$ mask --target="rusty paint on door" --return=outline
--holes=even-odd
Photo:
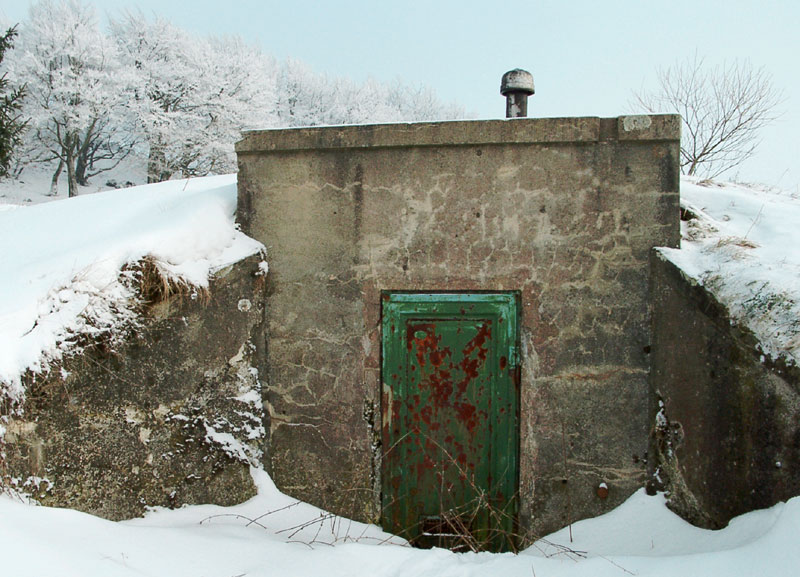
[[[517,293],[410,293],[388,292],[383,294],[382,323],[383,440],[382,483],[383,527],[421,546],[444,546],[455,549],[506,550],[512,548],[517,502],[515,497],[518,483],[518,356],[517,352],[518,300]]]

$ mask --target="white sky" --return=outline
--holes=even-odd
[[[784,91],[783,116],[765,132],[756,157],[740,168],[737,177],[800,191],[800,171],[795,140],[800,131],[800,77],[796,60],[800,54],[800,3],[795,0],[602,0],[553,0],[492,2],[483,0],[306,0],[302,2],[287,0],[108,0],[94,2],[100,15],[138,6],[147,14],[156,13],[187,29],[205,33],[238,34],[280,58],[289,56],[306,61],[313,69],[362,80],[370,76],[385,81],[399,77],[407,83],[430,85],[442,99],[460,102],[479,118],[502,117],[505,103],[499,93],[500,76],[510,68],[521,67],[533,72],[537,93],[529,104],[529,116],[616,116],[630,111],[629,103],[633,90],[654,85],[656,68],[698,55],[713,63],[739,58],[764,67],[772,74],[775,87]],[[29,1],[0,0],[0,19],[12,23],[26,18]]]

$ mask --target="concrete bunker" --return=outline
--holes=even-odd
[[[239,221],[246,233],[267,245],[270,268],[263,357],[264,399],[268,415],[267,468],[282,491],[340,514],[389,525],[391,483],[419,493],[416,482],[430,473],[444,486],[458,484],[459,466],[475,465],[485,458],[442,451],[438,463],[456,463],[455,480],[445,466],[426,463],[424,451],[396,461],[390,446],[421,430],[418,423],[438,409],[421,398],[441,390],[440,409],[459,412],[459,426],[490,411],[487,399],[456,397],[460,378],[453,369],[476,363],[478,379],[508,378],[513,390],[504,410],[515,417],[489,425],[477,437],[492,444],[492,458],[504,452],[503,471],[514,461],[499,507],[514,520],[506,529],[527,539],[613,508],[643,484],[648,441],[649,305],[649,257],[652,247],[679,244],[679,117],[673,114],[611,118],[524,119],[309,128],[248,132],[239,143]],[[497,295],[515,302],[516,335],[493,352],[472,345],[491,315],[465,313],[471,329],[458,320],[461,310],[480,303],[480,295]],[[410,392],[398,405],[386,359],[402,353],[411,360],[404,370],[425,373],[427,392]],[[447,533],[451,517],[463,521],[462,501],[433,514],[416,508],[400,530]],[[410,316],[396,354],[386,333],[387,302],[407,294],[419,314]],[[428,322],[452,305],[444,335]],[[433,438],[430,424],[425,442],[435,452],[447,436]],[[396,411],[406,411],[405,421],[395,422]],[[421,406],[410,414],[417,393]],[[449,339],[449,353],[437,347]],[[496,472],[483,478],[499,483]],[[512,424],[502,435],[494,429]]]
[[[720,528],[736,515],[800,493],[800,377],[795,363],[764,357],[756,336],[731,320],[726,308],[651,247],[678,245],[678,160],[680,119],[676,116],[619,117],[431,123],[316,128],[251,132],[239,144],[239,220],[248,233],[268,245],[271,273],[265,279],[258,255],[216,272],[209,301],[168,296],[143,311],[142,329],[124,339],[112,356],[102,338],[64,361],[63,371],[24,375],[28,395],[23,412],[6,420],[0,482],[28,488],[43,505],[67,506],[117,520],[140,515],[146,506],[240,502],[254,492],[248,466],[263,463],[283,491],[338,513],[377,523],[420,544],[456,549],[512,549],[575,520],[606,512],[644,484],[669,491],[669,507],[697,525]],[[510,109],[522,111],[533,80],[514,71],[507,84]],[[216,432],[230,433],[247,445],[245,453],[234,450]]]

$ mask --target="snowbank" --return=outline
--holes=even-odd
[[[92,577],[232,575],[263,576],[408,576],[421,577],[469,576],[619,577],[624,575],[655,576],[754,576],[785,575],[800,565],[800,551],[795,544],[800,525],[800,498],[737,518],[727,528],[717,532],[693,528],[665,508],[663,496],[649,497],[640,491],[615,510],[603,516],[572,525],[573,542],[566,529],[541,540],[520,555],[480,553],[455,554],[444,550],[415,550],[373,526],[341,519],[279,493],[263,470],[251,470],[260,495],[236,507],[196,506],[172,511],[159,509],[142,519],[114,523],[74,511],[30,506],[0,496],[0,553],[6,573],[17,577],[50,575]]]
[[[169,274],[197,287],[206,287],[209,275],[218,269],[264,249],[261,244],[238,231],[233,220],[237,197],[235,174],[189,180],[173,181],[105,192],[32,206],[16,207],[5,206],[0,213],[0,345],[0,393],[17,400],[22,394],[19,377],[26,369],[40,370],[62,355],[75,335],[111,331],[136,317],[130,305],[131,291],[121,280],[120,272],[124,266],[150,255]]]

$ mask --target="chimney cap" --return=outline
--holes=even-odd
[[[518,68],[509,71],[504,74],[501,81],[500,93],[505,96],[511,93],[523,93],[528,95],[535,94],[533,77],[528,71]]]

